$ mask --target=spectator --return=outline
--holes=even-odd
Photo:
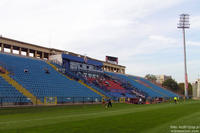
[[[142,104],[142,98],[140,96],[139,101],[139,102],[137,103]]]
[[[103,97],[102,101],[102,105],[105,106],[106,106],[105,103],[106,105],[105,100]]]
[[[174,97],[174,101],[176,105],[177,102],[177,97]]]
[[[24,69],[24,72],[27,73],[28,71],[28,69]]]
[[[2,69],[4,68],[0,66],[0,73],[5,73],[4,69]]]
[[[45,67],[44,70],[46,74],[49,74],[50,73],[48,69],[48,68]]]
[[[113,106],[112,105],[111,99],[108,99],[108,106],[107,104],[108,108]]]

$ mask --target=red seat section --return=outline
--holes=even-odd
[[[107,87],[105,88],[109,90],[116,89],[124,90],[126,89],[122,87],[120,83],[115,80],[103,78],[101,77],[102,78],[94,77],[87,77],[88,82],[93,83],[91,82],[95,82],[99,84],[99,86],[104,86]]]
[[[124,88],[120,85],[121,84],[116,81],[112,80],[106,80],[103,82],[106,87],[107,85],[107,89],[111,90],[112,89],[122,89],[122,90],[126,88]]]

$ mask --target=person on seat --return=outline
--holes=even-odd
[[[3,73],[4,75],[5,72],[3,68],[3,67],[0,66],[0,73]]]
[[[48,69],[48,68],[45,67],[44,70],[46,74],[49,74],[50,73]]]
[[[24,72],[27,73],[28,71],[28,69],[24,69]]]

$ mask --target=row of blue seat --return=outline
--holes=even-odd
[[[17,81],[20,84],[35,96],[39,97],[50,96],[54,97],[58,96],[63,97],[100,97],[99,95],[92,91],[88,88],[81,84],[76,81],[75,81],[68,79],[64,76],[55,70],[48,64],[44,61],[36,59],[28,58],[21,57],[7,54],[0,53],[0,61],[6,64],[7,69],[12,70],[12,74],[10,74],[10,77]],[[49,73],[45,73],[47,69]],[[28,72],[23,72],[26,70]]]
[[[31,101],[26,98],[24,99],[20,99],[20,97],[24,97],[23,94],[22,94],[11,85],[0,76],[0,102],[9,102],[7,103],[12,102],[29,102]]]
[[[99,86],[98,86],[93,83],[87,82],[89,81],[85,78],[84,78],[80,75],[76,74],[72,72],[68,72],[65,74],[72,76],[72,78],[77,78],[83,81],[88,85],[99,92],[108,97],[118,97],[116,98],[124,97],[131,98],[135,98],[136,96],[130,92],[131,93],[124,93],[123,91],[124,91],[126,90],[122,90],[122,92],[119,91],[121,90],[119,89],[116,90],[120,92],[110,92],[109,90],[104,89]],[[52,63],[54,65],[59,69],[62,69],[62,66],[60,64]],[[113,90],[115,89],[110,89]],[[123,95],[120,94],[125,94]]]
[[[175,94],[174,93],[163,89],[151,83],[149,83],[151,82],[145,79],[141,78],[140,79],[140,80],[146,83],[152,87],[148,87],[136,81],[139,79],[135,77],[130,75],[128,77],[128,75],[113,73],[109,72],[105,72],[108,74],[112,76],[115,76],[122,79],[127,81],[128,82],[133,86],[142,91],[147,93],[148,95],[149,96],[153,98],[160,97],[168,98],[176,96],[179,96]]]
[[[133,76],[129,76],[132,78],[137,80],[137,79],[142,81],[143,82],[144,82],[150,86],[154,89],[156,89],[156,90],[161,92],[162,93],[163,93],[169,97],[178,97],[178,95],[168,90],[162,88],[152,83],[148,80],[144,78]]]

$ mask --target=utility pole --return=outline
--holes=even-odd
[[[188,80],[187,69],[186,54],[186,49],[185,34],[185,29],[190,27],[189,20],[189,15],[187,14],[182,14],[181,13],[180,18],[177,28],[181,28],[183,33],[183,39],[184,53],[184,70],[185,74],[184,72],[185,78],[185,96],[187,99],[188,95]]]

